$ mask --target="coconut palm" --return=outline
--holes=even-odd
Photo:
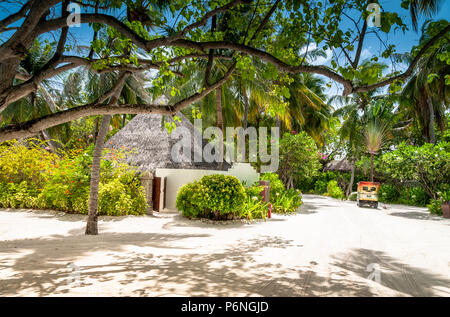
[[[0,115],[0,119],[1,125],[16,124],[44,116],[61,110],[61,100],[64,92],[58,89],[65,74],[61,74],[52,80],[45,80],[37,87],[36,91],[25,97],[9,105]],[[19,66],[20,73],[25,77],[31,76],[38,72],[51,58],[53,49],[51,46],[44,47],[37,42],[35,42],[24,59]],[[41,139],[49,141],[51,145],[57,145],[49,139],[58,139],[63,132],[64,128],[70,124],[63,124],[40,132],[38,135]],[[16,79],[17,83],[23,82],[24,79]]]
[[[435,123],[442,131],[445,127],[445,117],[444,112],[448,107],[450,99],[449,88],[445,81],[445,77],[450,71],[450,67],[445,60],[441,60],[438,56],[449,53],[450,48],[450,44],[448,41],[436,47],[421,58],[413,75],[406,84],[402,92],[400,110],[406,113],[411,117],[417,120],[421,128],[422,134],[426,142],[435,143]],[[426,43],[436,29],[444,26],[449,23],[445,21],[441,21],[434,23],[425,23],[422,29],[423,33],[419,43]],[[413,55],[405,56],[407,60],[412,61]]]
[[[441,6],[442,0],[411,0],[409,5],[410,13],[414,30],[418,31],[417,30],[418,26],[418,16],[421,14],[427,17],[430,17],[437,13]]]

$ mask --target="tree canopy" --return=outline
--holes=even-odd
[[[6,34],[6,39],[0,46],[0,115],[10,104],[36,92],[42,82],[82,66],[98,73],[115,72],[121,80],[97,100],[74,107],[63,107],[59,111],[27,121],[9,125],[0,129],[0,141],[16,138],[33,136],[40,131],[84,116],[121,114],[154,113],[172,115],[216,90],[229,80],[235,71],[239,71],[241,77],[252,78],[256,62],[265,64],[264,77],[281,84],[273,86],[273,93],[290,98],[290,92],[285,86],[292,82],[292,75],[307,73],[322,75],[342,85],[344,95],[366,92],[389,85],[398,86],[411,76],[416,65],[431,48],[440,46],[447,41],[450,28],[448,22],[435,29],[426,41],[414,48],[412,60],[404,72],[392,71],[384,74],[376,64],[396,54],[395,44],[382,40],[381,34],[390,34],[396,30],[405,31],[407,26],[398,13],[381,10],[381,26],[372,28],[368,24],[367,0],[339,0],[317,1],[293,0],[215,0],[211,1],[179,0],[172,1],[90,0],[72,1],[80,6],[79,23],[89,26],[91,38],[82,37],[88,48],[76,51],[70,38],[76,27],[67,25],[73,15],[67,10],[71,1],[51,0],[45,1],[29,0],[10,6],[11,14],[0,20],[0,32]],[[198,59],[205,59],[208,65],[221,61],[227,67],[215,81],[205,80],[201,88],[180,100],[165,106],[149,103],[112,103],[107,100],[121,89],[127,76],[152,70],[158,71],[153,86],[165,85],[166,79],[185,75],[180,71]],[[372,56],[373,68],[361,68],[363,43],[369,32],[376,33],[384,49],[379,56]],[[22,66],[36,42],[48,42],[45,48],[48,58],[41,64],[26,72]],[[308,52],[316,48],[333,51],[330,66],[311,64],[306,57]],[[216,29],[210,26],[218,17],[221,22]],[[212,67],[203,69],[207,79]],[[410,3],[403,0],[405,12]],[[175,96],[178,92],[175,86],[171,88]]]

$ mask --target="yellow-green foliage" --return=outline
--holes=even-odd
[[[327,191],[326,195],[331,197],[333,198],[342,199],[344,198],[344,194],[340,187],[339,188],[338,184],[336,180],[330,180],[327,186]]]
[[[33,141],[29,144],[9,143],[0,145],[0,207],[15,208],[28,208],[51,209],[84,214],[88,212],[89,189],[90,183],[90,171],[92,160],[92,147],[84,152],[80,149],[71,151],[68,153],[62,152],[57,155],[48,151],[44,142]],[[114,215],[145,214],[147,207],[144,190],[136,171],[126,164],[121,162],[123,155],[122,151],[108,150],[106,154],[107,158],[101,161],[101,177],[99,187],[99,213],[105,215]]]
[[[24,181],[34,184],[38,186],[44,183],[48,180],[49,173],[55,168],[55,164],[59,161],[59,157],[55,154],[41,148],[47,145],[41,141],[36,139],[31,139],[26,146],[15,141],[7,142],[0,145],[0,182],[5,183],[14,183],[18,184]]]

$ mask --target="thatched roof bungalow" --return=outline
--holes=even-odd
[[[340,160],[334,160],[326,164],[324,171],[333,171],[346,172],[350,172],[352,169],[352,165],[347,159],[344,159]]]
[[[198,135],[199,132],[194,130],[194,125],[183,115],[180,113],[176,115],[181,118],[181,122],[176,122],[177,128],[184,127],[191,131],[191,153],[181,153],[180,155],[185,157],[187,162],[175,162],[172,158],[171,152],[173,145],[181,139],[181,136],[176,137],[174,131],[170,135],[167,130],[162,124],[163,116],[158,114],[140,114],[136,116],[122,129],[109,139],[105,147],[110,148],[121,148],[130,149],[132,153],[128,154],[126,159],[129,164],[138,167],[138,170],[155,172],[156,168],[198,169],[205,169],[214,170],[218,168],[218,164],[215,162],[210,163],[205,161],[199,162],[194,162],[194,150],[200,150],[198,146],[194,146],[194,135]],[[224,170],[230,169],[230,164],[224,162],[222,168]],[[202,139],[202,148],[207,144],[206,140]],[[168,117],[167,120],[172,120]]]

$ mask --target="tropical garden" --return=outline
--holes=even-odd
[[[450,200],[450,134],[449,130],[450,46],[450,25],[446,19],[436,19],[435,15],[443,8],[443,1],[403,0],[395,10],[379,1],[381,8],[380,26],[371,25],[366,1],[238,0],[190,1],[111,0],[49,1],[23,0],[3,2],[0,27],[0,208],[52,209],[88,215],[86,234],[98,234],[97,221],[99,215],[144,215],[148,205],[138,169],[123,160],[132,148],[104,148],[108,140],[138,114],[153,113],[165,115],[161,128],[176,129],[176,115],[181,112],[191,120],[202,118],[204,127],[213,126],[225,131],[226,127],[276,127],[280,128],[279,167],[274,173],[261,173],[261,179],[270,181],[270,202],[262,201],[260,184],[242,184],[237,178],[221,175],[208,175],[179,189],[176,208],[189,218],[208,218],[217,220],[266,218],[269,205],[274,213],[294,213],[301,204],[301,193],[312,193],[354,201],[357,181],[369,180],[381,182],[380,202],[427,206],[432,214],[442,214],[441,204]],[[396,47],[396,35],[411,31],[416,41],[405,50]],[[328,170],[329,162],[345,159],[350,168],[345,171]],[[381,47],[375,54],[362,53],[369,44]],[[164,95],[169,102],[162,106],[154,101]],[[80,11],[68,10],[72,2]],[[260,161],[250,163],[259,171]]]

